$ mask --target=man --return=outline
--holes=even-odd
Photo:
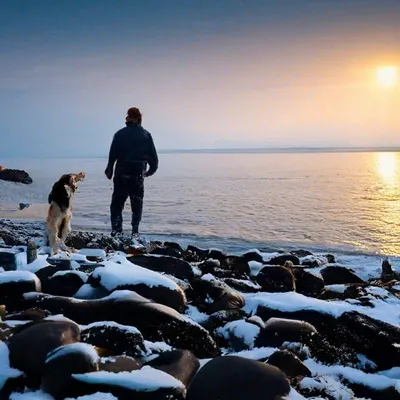
[[[114,165],[116,163],[114,174],[114,189],[110,208],[112,233],[113,237],[122,236],[123,226],[122,212],[126,201],[128,197],[130,198],[132,214],[131,225],[132,223],[132,241],[138,240],[140,243],[139,228],[142,215],[144,191],[144,178],[152,176],[158,170],[158,155],[151,134],[142,127],[142,115],[139,109],[135,107],[128,110],[125,122],[126,126],[115,134],[110,148],[108,164],[105,173],[108,179],[112,180]],[[147,165],[150,165],[147,171]]]

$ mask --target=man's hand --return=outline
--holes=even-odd
[[[107,178],[110,180],[112,179],[113,171],[111,168],[107,167],[105,171],[104,172]]]

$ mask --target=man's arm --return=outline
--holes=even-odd
[[[153,175],[154,175],[158,168],[158,157],[157,153],[152,136],[149,133],[149,146],[148,157],[147,161],[149,165],[149,170],[145,173],[145,177],[149,177]]]
[[[117,158],[117,134],[115,134],[112,141],[110,148],[109,153],[108,163],[106,168],[105,173],[108,179],[111,179],[113,174],[114,165]]]

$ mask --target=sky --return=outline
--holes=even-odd
[[[379,66],[400,66],[400,0],[151,0],[147,1],[123,0],[39,0],[8,0],[1,3],[0,23],[0,157],[22,157],[107,156],[113,134],[123,127],[127,108],[137,105],[143,113],[143,127],[152,133],[157,149],[174,149],[303,146],[400,146],[400,85],[383,89],[374,77]]]

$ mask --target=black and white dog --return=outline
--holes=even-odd
[[[49,244],[52,250],[52,254],[57,254],[59,244],[62,250],[68,251],[65,241],[71,230],[70,222],[72,215],[72,201],[75,193],[78,187],[78,183],[84,179],[86,175],[84,171],[78,174],[64,174],[53,186],[48,198],[48,203],[50,204],[46,221],[46,228]]]

